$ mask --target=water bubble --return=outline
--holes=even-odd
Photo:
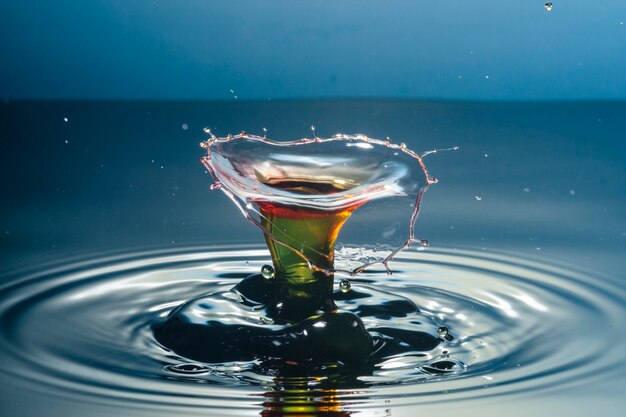
[[[482,196],[479,194],[477,194],[474,196],[477,201],[478,201],[482,200]]]
[[[450,341],[454,340],[454,338],[449,332],[448,328],[444,326],[442,326],[437,329],[437,336],[448,341]]]
[[[548,11],[551,11],[553,7],[553,4],[550,2],[548,2],[544,4],[544,8]]]
[[[351,288],[351,282],[345,279],[340,281],[339,287],[342,292],[345,293],[349,292]]]
[[[437,333],[438,337],[445,338],[448,334],[448,328],[446,327],[440,327],[437,329]]]
[[[269,280],[275,278],[275,272],[274,268],[270,265],[267,265],[267,264],[262,266],[261,270],[261,274],[264,278]]]

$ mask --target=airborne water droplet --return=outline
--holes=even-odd
[[[275,271],[273,267],[269,265],[263,265],[261,269],[261,275],[266,279],[273,279],[275,276]]]
[[[345,279],[340,281],[339,287],[342,292],[345,293],[349,292],[351,288],[351,282]]]
[[[476,194],[475,197],[475,199],[479,201],[482,200],[482,196],[480,194]]]
[[[544,8],[548,11],[551,11],[553,7],[553,4],[550,2],[548,2],[544,4]]]

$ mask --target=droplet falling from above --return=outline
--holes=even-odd
[[[261,274],[263,277],[264,278],[269,280],[274,278],[275,276],[275,271],[273,267],[269,265],[263,265],[261,269]]]
[[[544,4],[544,8],[548,11],[552,11],[553,7],[553,4],[550,2],[548,2]]]
[[[340,281],[339,287],[342,292],[345,293],[349,292],[351,288],[351,282],[345,279]]]

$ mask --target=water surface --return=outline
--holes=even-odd
[[[12,102],[1,104],[2,163],[1,269],[2,415],[77,415],[280,415],[306,403],[320,410],[365,415],[413,415],[417,412],[478,412],[484,415],[620,414],[623,407],[624,266],[626,194],[625,103],[460,103],[369,101],[271,102],[267,103],[57,102]],[[249,364],[239,364],[240,370],[197,364],[161,349],[148,332],[151,323],[183,301],[206,292],[230,288],[243,274],[256,272],[270,257],[257,246],[261,238],[219,193],[210,193],[208,177],[198,162],[204,126],[222,134],[244,130],[260,133],[265,126],[274,138],[292,139],[306,135],[312,123],[321,135],[357,131],[406,143],[413,149],[460,146],[459,152],[439,155],[428,161],[429,171],[440,180],[425,199],[415,233],[433,243],[432,250],[407,252],[391,267],[397,272],[391,279],[374,271],[353,284],[353,290],[391,291],[412,299],[432,320],[429,326],[447,325],[458,339],[430,356],[381,366],[371,375],[331,386],[287,379],[278,380]],[[454,371],[443,376],[423,371],[425,366],[448,355],[455,361]]]

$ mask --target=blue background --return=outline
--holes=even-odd
[[[20,1],[1,1],[0,6],[0,98],[17,99],[191,99],[216,100],[237,99],[372,98],[462,99],[467,100],[625,99],[626,91],[626,1],[555,1],[552,12],[545,11],[543,1],[484,0],[464,1],[250,1],[104,1],[100,0]]]

